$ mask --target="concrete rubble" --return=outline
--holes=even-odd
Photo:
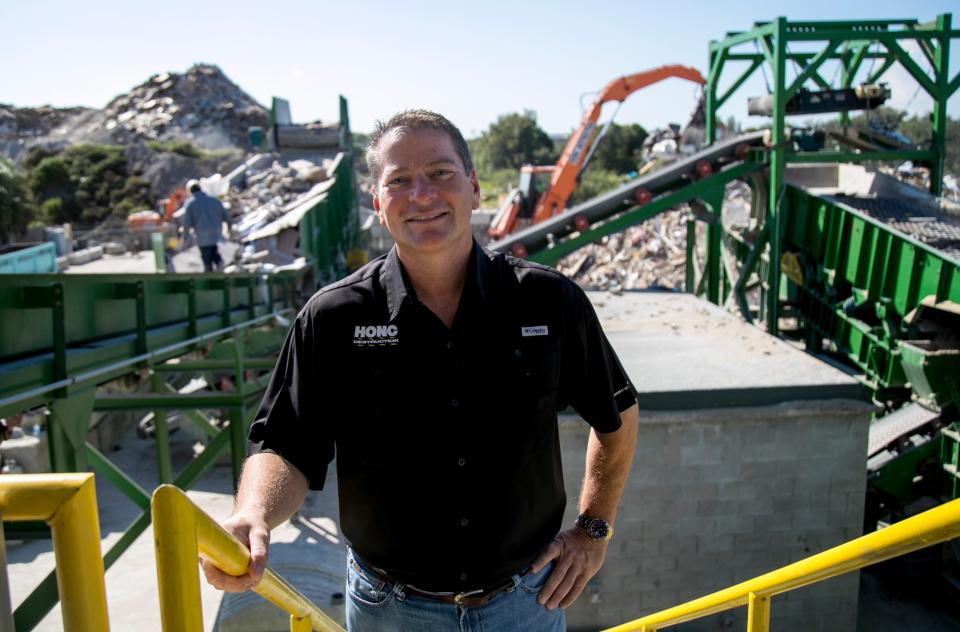
[[[72,143],[93,142],[124,145],[149,140],[189,140],[202,149],[210,150],[246,147],[249,126],[264,126],[267,121],[267,110],[226,77],[216,65],[196,64],[184,73],[162,73],[153,76],[127,93],[117,96],[101,110],[87,110],[67,119],[47,134],[50,140],[60,139]]]

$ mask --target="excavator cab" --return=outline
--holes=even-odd
[[[550,188],[550,179],[554,170],[554,166],[543,166],[523,165],[520,170],[518,187],[522,199],[517,217],[519,219],[529,220],[533,217],[539,197]]]

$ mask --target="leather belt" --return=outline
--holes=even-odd
[[[490,587],[460,592],[441,592],[427,591],[408,584],[403,584],[405,592],[425,599],[467,607],[481,607],[497,595],[515,587],[516,584],[512,577]],[[386,582],[394,584],[400,583],[380,568],[365,564],[368,568]],[[524,576],[531,570],[529,566],[519,575]]]

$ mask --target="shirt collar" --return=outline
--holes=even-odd
[[[416,294],[398,257],[395,245],[388,254],[381,269],[380,277],[382,286],[385,292],[390,321],[395,320],[403,304],[408,297],[415,300]],[[476,299],[482,308],[486,308],[490,302],[489,275],[490,260],[487,253],[474,239],[470,257],[468,261],[468,269],[461,301]]]

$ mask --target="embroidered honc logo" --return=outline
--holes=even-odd
[[[398,329],[397,325],[356,325],[354,331],[353,344],[363,346],[376,346],[397,345],[399,341],[398,336]]]

